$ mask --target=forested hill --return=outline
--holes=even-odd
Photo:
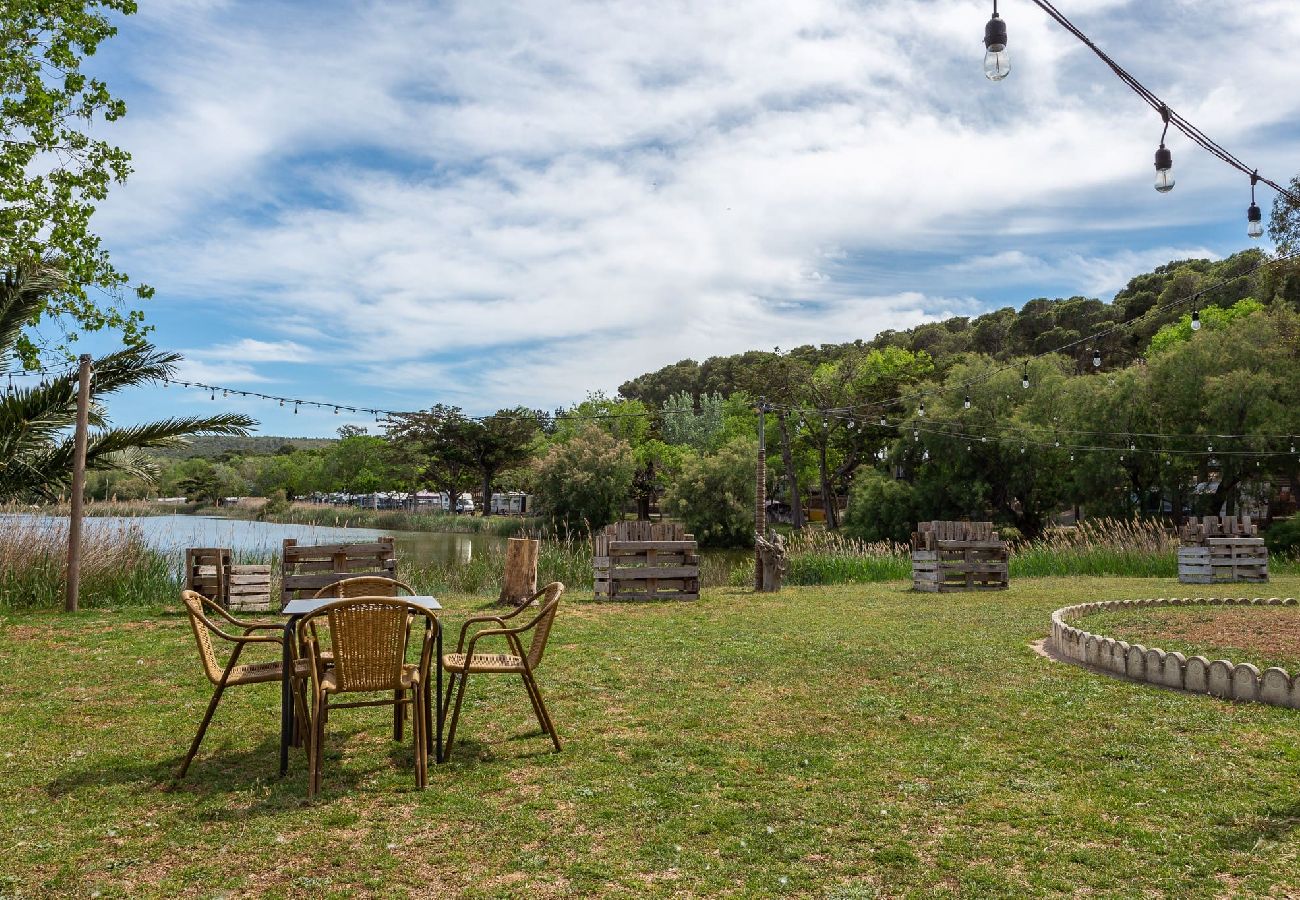
[[[237,456],[262,456],[303,449],[321,449],[337,443],[336,438],[312,438],[269,436],[216,436],[195,436],[184,446],[150,451],[154,455],[167,458],[186,459],[192,458],[221,459]]]
[[[1002,361],[1052,351],[1141,316],[1253,268],[1267,257],[1259,250],[1247,250],[1216,263],[1206,259],[1173,261],[1132,279],[1109,303],[1084,297],[1030,299],[1018,312],[1010,306],[975,317],[955,317],[902,331],[886,330],[868,341],[860,339],[840,344],[805,345],[786,352],[758,351],[708,358],[702,364],[688,358],[628,381],[619,387],[620,395],[656,407],[683,391],[697,397],[716,393],[726,396],[740,390],[755,396],[781,392],[778,385],[822,363],[834,361],[855,350],[894,347],[930,353],[940,371],[966,353],[982,353]],[[1279,299],[1300,308],[1300,269],[1293,263],[1273,267],[1235,280],[1201,298],[1196,305],[1227,307],[1248,296],[1267,304]],[[1081,344],[1069,350],[1081,372],[1096,349],[1113,365],[1122,367],[1143,354],[1156,330],[1192,310],[1185,304],[1165,313],[1153,314],[1094,343]]]

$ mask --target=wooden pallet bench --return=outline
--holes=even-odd
[[[393,536],[384,536],[373,542],[312,545],[298,545],[295,539],[286,539],[283,543],[283,562],[281,592],[281,609],[293,599],[312,597],[321,589],[346,578],[364,575],[372,575],[395,578],[395,544]]]
[[[185,581],[187,588],[203,595],[232,611],[262,612],[271,610],[271,565],[234,564],[231,550],[224,548],[191,548],[186,550],[185,567]]]
[[[1268,582],[1268,552],[1263,540],[1257,536],[1258,529],[1249,517],[1225,517],[1207,516],[1200,519],[1192,517],[1179,531],[1181,545],[1178,550],[1178,576],[1181,583],[1199,584],[1239,582]]]
[[[918,531],[912,534],[912,554],[913,590],[929,592],[943,592],[1001,590],[1009,587],[1007,542],[1001,540],[990,522],[966,522],[932,521],[918,523]]]
[[[615,522],[593,538],[595,595],[598,599],[621,600],[696,600],[699,596],[699,559],[697,542],[680,524],[639,522]]]

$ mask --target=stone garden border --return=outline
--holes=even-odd
[[[1295,606],[1296,598],[1161,598],[1083,603],[1059,609],[1052,613],[1051,649],[1063,659],[1131,679],[1231,700],[1257,702],[1300,710],[1300,672],[1293,678],[1284,668],[1272,667],[1260,672],[1256,665],[1225,660],[1212,661],[1198,655],[1187,658],[1181,653],[1146,647],[1089,632],[1069,624],[1078,617],[1103,610],[1118,610],[1157,606]]]

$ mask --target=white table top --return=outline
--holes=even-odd
[[[305,615],[331,603],[338,602],[338,598],[321,598],[317,599],[295,599],[290,601],[281,612],[284,615],[300,616]],[[398,599],[406,601],[428,610],[439,610],[443,608],[435,597],[427,595],[415,595],[395,598],[381,598],[385,599]]]

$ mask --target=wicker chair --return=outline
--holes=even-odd
[[[200,658],[205,673],[216,688],[197,732],[177,776],[183,778],[199,748],[226,687],[282,681],[282,665],[280,661],[246,664],[238,662],[245,646],[254,643],[282,645],[281,624],[272,622],[253,622],[236,619],[215,602],[193,591],[185,590],[181,594],[199,650]],[[301,702],[296,705],[299,716],[299,734],[304,733],[306,724],[301,717],[305,708],[305,687],[306,665],[301,661],[295,664],[295,679]],[[235,644],[229,659],[223,667],[218,661],[212,639],[214,635],[223,640]],[[244,631],[242,635],[229,634],[208,615],[209,610],[226,622]],[[260,630],[275,631],[274,635],[255,635]]]
[[[390,597],[411,596],[416,593],[409,584],[386,576],[365,575],[347,578],[321,588],[314,595],[314,599],[331,598],[346,599],[362,597]],[[395,693],[393,732],[395,741],[401,741],[403,737],[405,715],[407,707]],[[332,653],[327,650],[321,650],[321,658],[327,666],[333,664]],[[409,616],[406,638],[408,644],[412,620]],[[299,655],[305,657],[306,651],[300,642]]]
[[[441,665],[451,675],[443,702],[444,716],[455,690],[455,704],[452,710],[444,754],[450,755],[469,674],[518,674],[523,681],[535,714],[543,731],[550,736],[557,752],[561,751],[561,742],[547,710],[535,678],[535,672],[541,663],[564,588],[561,582],[551,582],[517,609],[503,616],[488,615],[472,617],[463,623],[457,646],[457,652],[442,656]],[[511,653],[475,653],[479,639],[503,635]],[[538,602],[542,603],[540,611],[524,625],[506,628],[506,622]],[[479,623],[494,623],[500,627],[479,630],[465,642],[470,626]],[[524,650],[520,635],[533,631],[528,650]]]
[[[308,793],[309,800],[320,790],[324,735],[330,708],[411,704],[417,787],[427,787],[428,745],[426,730],[430,717],[429,680],[433,643],[439,624],[433,613],[395,597],[362,597],[338,600],[307,615],[299,622],[299,633],[305,645],[312,682],[312,731],[307,743],[310,766]],[[422,616],[426,624],[419,664],[405,663],[411,619]],[[351,693],[393,692],[392,698],[334,703],[332,696]],[[325,661],[317,625],[320,619],[327,619],[332,656],[329,664]]]

